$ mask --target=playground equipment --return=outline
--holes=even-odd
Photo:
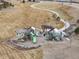
[[[43,30],[43,34],[46,40],[63,40],[63,37],[67,34],[64,32],[62,32],[58,30],[58,29],[51,26],[45,25],[43,25],[41,26]]]
[[[64,32],[62,32],[57,29],[58,28],[53,28],[52,26],[44,25],[41,26],[42,30],[42,31],[39,30],[38,32],[35,27],[26,28],[17,30],[16,33],[17,35],[16,36],[17,40],[21,40],[25,41],[29,40],[33,42],[34,43],[36,43],[38,39],[37,38],[38,36],[43,37],[45,37],[46,40],[54,40],[52,39],[57,40],[63,40],[63,37],[67,34]]]
[[[40,33],[41,32],[37,30],[33,27],[29,27],[29,28],[18,29],[16,32],[16,39],[18,40],[25,41],[29,40],[33,42],[34,43],[38,42],[37,41],[37,37],[38,37]]]
[[[36,47],[39,47],[41,45],[50,40],[52,41],[52,40],[55,40],[55,41],[61,41],[64,40],[63,38],[67,37],[67,32],[70,33],[70,32],[68,32],[69,30],[67,32],[66,31],[60,31],[60,30],[49,25],[41,25],[41,29],[35,28],[36,27],[22,28],[22,29],[19,29],[16,31],[16,37],[15,40],[13,39],[10,41],[12,45],[13,44],[14,46],[16,46],[16,47],[18,46],[22,48],[34,48],[35,47],[36,48]],[[66,32],[66,33],[65,32]]]
[[[42,24],[41,29],[36,28],[34,27],[24,28],[16,30],[16,37],[8,41],[7,42],[13,46],[18,48],[27,49],[35,48],[39,47],[44,44],[45,44],[45,42],[49,41],[47,40],[52,40],[59,41],[63,40],[64,36],[65,38],[66,33],[64,32],[59,31],[57,28],[53,28],[52,26],[47,25],[43,25]]]
[[[57,31],[59,30],[55,28],[56,29],[51,30],[46,33],[45,34],[46,40],[55,40],[56,41],[63,40],[63,37],[67,34],[64,32]]]
[[[30,32],[31,38],[33,43],[35,44],[37,41],[36,34],[32,32]]]

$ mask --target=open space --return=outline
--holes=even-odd
[[[61,2],[43,2],[39,3],[33,2],[29,2],[21,3],[23,2],[18,2],[15,0],[14,4],[13,4],[14,6],[13,7],[9,7],[1,9],[0,12],[0,59],[79,59],[79,34],[72,33],[72,34],[65,38],[63,36],[63,41],[47,41],[43,42],[42,46],[38,47],[40,48],[31,49],[27,50],[28,49],[22,50],[17,49],[20,48],[12,45],[14,44],[10,44],[6,42],[9,40],[13,40],[14,39],[15,41],[16,34],[16,30],[18,29],[22,29],[30,27],[32,27],[32,26],[40,30],[41,30],[41,25],[48,25],[58,29],[59,30],[65,31],[63,30],[63,27],[66,31],[67,28],[66,27],[72,24],[76,24],[76,27],[79,27],[79,24],[77,20],[79,20],[79,4],[74,3],[70,4],[71,3],[65,3],[65,1],[63,6]],[[57,15],[55,14],[58,14],[60,18],[60,20],[59,22],[56,18]],[[28,43],[25,42],[24,44],[27,44],[25,45],[21,45],[25,47],[27,45],[29,46]],[[41,37],[40,39],[39,37],[39,42],[43,40],[41,39],[45,39]],[[23,44],[23,43],[22,41],[21,44]],[[30,45],[32,44],[30,43],[29,43]],[[49,12],[52,11],[54,12]],[[71,28],[70,30],[72,30]]]

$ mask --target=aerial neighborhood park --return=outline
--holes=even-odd
[[[0,59],[79,59],[79,0],[0,0]]]

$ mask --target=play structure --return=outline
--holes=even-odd
[[[31,26],[32,27],[27,28],[23,28],[19,29],[16,30],[16,34],[15,38],[11,38],[13,39],[7,41],[7,42],[15,47],[22,48],[26,48],[24,49],[29,48],[35,48],[39,47],[45,43],[45,42],[50,41],[54,41],[52,40],[57,41],[64,41],[64,39],[68,37],[70,34],[71,36],[71,34],[74,30],[71,25],[71,27],[70,28],[70,24],[59,17],[59,14],[53,11],[47,9],[43,9],[52,13],[55,13],[57,18],[56,20],[58,21],[62,21],[64,23],[64,27],[60,29],[55,28],[49,25],[41,25],[41,29],[36,28]],[[34,8],[35,5],[38,5],[37,4],[30,6]],[[70,30],[71,28],[72,30],[73,31]],[[39,9],[41,8],[36,8]]]
[[[79,21],[77,21],[77,24],[73,22],[72,22],[73,24],[71,24],[72,23],[66,22],[66,20],[65,20],[66,18],[65,18],[61,20],[61,18],[59,17],[58,13],[54,12],[53,10],[48,10],[47,8],[46,11],[49,11],[50,12],[51,11],[51,13],[55,13],[56,14],[56,16],[54,16],[55,17],[57,16],[57,19],[55,19],[56,21],[62,21],[63,22],[63,27],[59,29],[53,26],[54,24],[51,25],[50,24],[44,24],[43,22],[42,24],[39,24],[39,26],[35,26],[37,24],[33,25],[31,24],[31,25],[28,24],[27,26],[25,23],[28,23],[31,22],[32,23],[29,19],[26,18],[24,18],[24,20],[23,19],[21,20],[22,23],[19,22],[20,20],[18,21],[15,21],[20,26],[21,26],[21,23],[22,25],[25,24],[26,25],[18,28],[18,26],[16,26],[17,29],[15,30],[13,29],[15,25],[13,24],[13,28],[11,29],[11,33],[12,33],[12,30],[14,30],[13,33],[15,32],[15,34],[14,37],[11,36],[10,38],[7,38],[8,39],[1,42],[0,44],[0,53],[1,53],[1,57],[0,58],[3,58],[3,59],[11,59],[12,57],[13,59],[51,59],[52,58],[52,59],[64,59],[65,58],[69,59],[70,58],[70,59],[76,59],[76,58],[79,58],[78,56],[78,53],[79,51],[77,51],[79,46],[78,45],[79,42],[78,42],[79,40],[78,37],[76,37],[76,35],[73,33],[76,27],[76,25],[79,26],[77,25],[79,23]],[[26,19],[28,20],[28,22],[26,22],[24,21]],[[40,10],[42,10],[43,8],[40,9],[39,7]],[[5,30],[7,30],[7,28],[6,29],[4,28]],[[4,32],[4,34],[7,34],[3,31]],[[34,5],[31,6],[34,7]],[[15,23],[11,21],[12,23]],[[70,26],[67,26],[69,24]],[[68,40],[65,39],[68,38]],[[12,18],[11,20],[13,20],[14,21]],[[8,27],[11,28],[7,25]],[[34,20],[33,18],[32,20]],[[45,18],[44,20],[46,20]],[[24,21],[23,23],[22,21]],[[28,27],[28,25],[30,26]],[[76,31],[78,31],[78,29]],[[42,48],[40,48],[42,46]],[[17,20],[18,20],[18,17]],[[37,20],[38,20],[38,17]],[[11,35],[11,34],[8,34]],[[72,55],[72,58],[71,55]],[[15,15],[15,16],[17,16]],[[51,15],[51,16],[53,16]],[[6,25],[6,24],[4,23]],[[77,32],[77,33],[79,33]],[[32,49],[30,50],[30,49]],[[47,2],[46,2],[47,3]],[[36,5],[37,5],[37,4]],[[37,8],[38,8],[38,7]],[[45,10],[45,9],[44,10]],[[22,10],[23,11],[23,10]],[[14,12],[13,13],[14,13]],[[59,13],[60,14],[60,13]],[[24,16],[24,15],[23,15]],[[40,18],[40,17],[39,17]],[[20,19],[20,18],[19,18]],[[2,19],[3,20],[3,19]],[[6,20],[6,19],[5,19]],[[8,19],[7,19],[8,20]],[[52,20],[53,21],[53,20]],[[2,24],[2,23],[1,23]],[[34,24],[34,23],[33,23]],[[12,27],[12,26],[11,26]],[[1,27],[2,28],[2,27]],[[3,30],[3,29],[2,29]],[[64,29],[64,30],[63,30]],[[9,31],[9,30],[8,30]],[[5,35],[4,36],[5,36]],[[71,35],[71,36],[70,36]],[[44,57],[44,58],[43,58]]]
[[[7,41],[8,43],[9,44],[17,48],[22,49],[28,49],[37,48],[44,44],[46,43],[44,42],[50,41],[54,41],[52,40],[57,41],[61,41],[65,39],[63,39],[66,35],[66,33],[64,32],[59,31],[57,28],[53,28],[52,26],[46,25],[42,25],[41,28],[42,29],[40,29],[33,27],[26,28],[18,29],[16,30],[16,34],[15,38],[11,38],[13,39]]]
[[[22,49],[28,49],[37,48],[41,46],[47,42],[50,41],[63,41],[67,38],[74,32],[75,28],[73,27],[76,27],[72,25],[60,18],[58,14],[53,11],[52,12],[56,14],[56,18],[58,18],[55,20],[60,21],[62,21],[64,23],[64,27],[60,29],[56,28],[54,28],[54,27],[50,25],[46,25],[46,24],[40,26],[41,28],[40,29],[32,26],[19,29],[16,30],[16,34],[15,38],[11,38],[13,39],[7,41],[7,43],[17,48]],[[49,11],[51,12],[50,9]],[[31,7],[33,7],[32,5]],[[72,32],[71,30],[72,28]]]

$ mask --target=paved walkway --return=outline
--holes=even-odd
[[[41,10],[45,10],[56,14],[58,16],[60,15],[56,12],[48,9],[42,9],[34,6],[41,4],[41,3],[45,3],[43,2],[39,3],[38,3],[31,5],[31,7],[37,9]],[[71,26],[70,25],[66,20],[65,22],[62,18],[60,21],[62,21],[64,23],[64,27],[60,29],[59,30],[59,31],[63,31]],[[45,2],[48,3],[52,3],[50,2]]]

